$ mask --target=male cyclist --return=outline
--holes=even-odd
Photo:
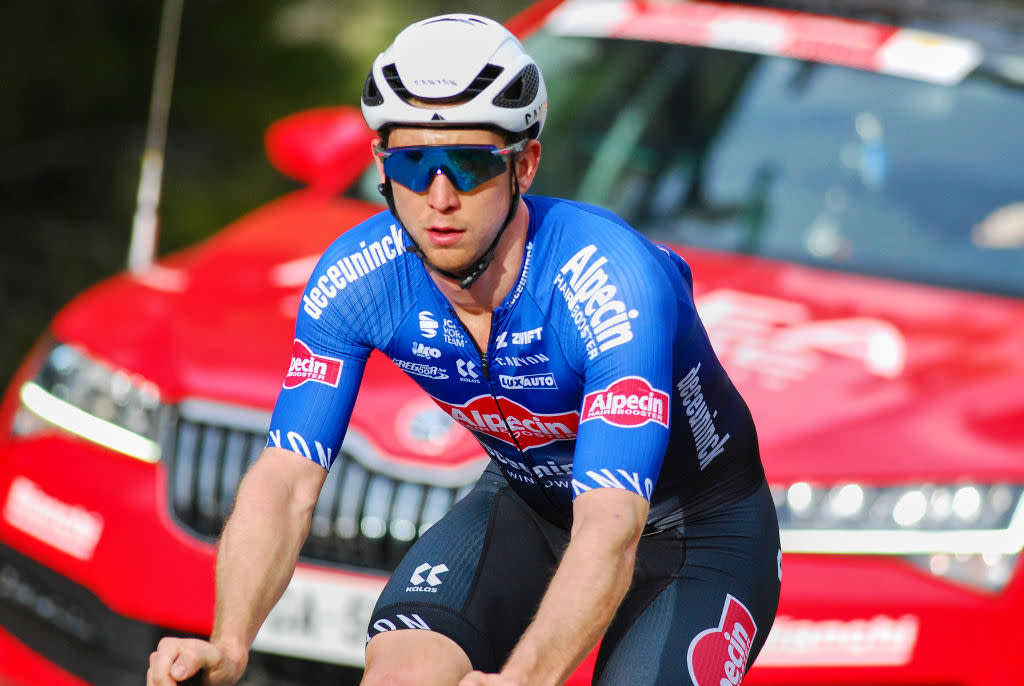
[[[493,460],[473,490],[415,543],[384,589],[370,621],[363,686],[536,686],[561,683],[600,640],[595,685],[738,684],[764,643],[776,612],[781,575],[778,527],[749,410],[718,362],[695,310],[689,266],[677,255],[651,243],[608,211],[575,202],[525,195],[538,171],[547,99],[544,81],[534,61],[499,23],[472,15],[444,15],[413,24],[375,60],[362,95],[363,116],[378,135],[372,147],[389,209],[346,232],[326,251],[310,279],[298,317],[293,359],[273,414],[267,448],[243,480],[219,546],[216,621],[210,641],[165,639],[151,658],[149,686],[173,684],[203,669],[210,684],[234,684],[241,676],[256,632],[288,584],[322,484],[343,439],[366,359],[377,348],[412,376],[443,410],[472,431]],[[430,578],[430,594],[415,579]]]

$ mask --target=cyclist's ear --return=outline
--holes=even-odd
[[[541,145],[539,141],[535,139],[530,139],[522,152],[517,153],[513,162],[515,172],[518,178],[520,192],[525,193],[531,185],[538,170],[541,154]]]

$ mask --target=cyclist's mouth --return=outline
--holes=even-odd
[[[450,227],[430,227],[426,232],[429,239],[434,245],[443,246],[449,246],[457,242],[465,232],[463,230]]]

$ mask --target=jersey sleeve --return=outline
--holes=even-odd
[[[300,307],[296,323],[291,359],[272,416],[266,445],[291,450],[329,469],[336,458],[345,436],[366,363],[373,348],[367,332],[367,311],[354,287],[333,294],[329,305],[319,294],[325,283],[324,278],[333,262],[328,251],[319,262],[310,279],[302,301],[308,304],[313,297],[325,305]]]
[[[573,497],[592,489],[605,487],[624,488],[650,499],[661,468],[669,438],[670,400],[673,369],[673,346],[680,313],[676,293],[683,285],[672,282],[663,255],[622,231],[616,235],[624,240],[582,247],[561,269],[559,289],[579,330],[582,349],[583,389],[578,435],[573,460]]]

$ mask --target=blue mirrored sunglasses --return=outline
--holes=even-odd
[[[426,191],[437,175],[444,174],[459,191],[467,192],[503,173],[507,168],[507,160],[510,155],[522,151],[526,146],[525,140],[504,148],[488,145],[419,146],[382,148],[378,145],[374,152],[382,159],[385,176],[417,193]]]

